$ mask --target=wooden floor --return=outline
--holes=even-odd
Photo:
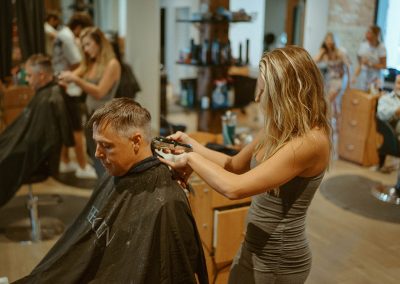
[[[399,283],[400,271],[400,224],[390,223],[369,219],[338,207],[327,200],[318,192],[313,201],[308,214],[307,225],[308,234],[313,254],[313,264],[311,273],[307,281],[308,284],[331,283]],[[9,241],[4,236],[0,234],[0,278],[6,276],[11,282],[29,273],[52,246],[54,241],[45,241],[41,243],[23,244]],[[387,183],[394,183],[396,176],[394,172],[390,174],[383,174],[339,160],[334,162],[326,178],[330,176],[350,173],[368,176],[369,178]],[[43,193],[55,190],[60,193],[83,195],[89,195],[90,191],[77,189],[63,185],[51,179],[34,187],[34,192]],[[26,193],[26,188],[22,188],[18,194]]]

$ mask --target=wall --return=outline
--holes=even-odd
[[[239,43],[242,42],[242,58],[245,59],[245,53],[246,39],[249,39],[250,43],[249,58],[250,64],[253,68],[257,68],[263,52],[263,45],[264,29],[265,17],[264,13],[265,9],[265,0],[254,0],[250,1],[246,0],[230,0],[230,11],[237,11],[243,8],[249,14],[256,13],[256,15],[250,23],[234,23],[230,25],[229,32],[229,38],[231,43],[233,56],[237,58],[239,53]]]
[[[152,116],[152,127],[154,131],[158,133],[159,127],[160,97],[160,11],[159,0],[137,0],[133,1],[126,1],[125,18],[126,16],[126,29],[125,58],[128,63],[132,65],[142,90],[137,97],[138,102],[148,109]]]
[[[321,44],[324,38],[327,31],[328,20],[328,16],[329,0],[307,0],[306,5],[304,25],[304,30],[303,47],[313,56],[317,54]],[[332,1],[338,1],[334,0]]]
[[[356,55],[360,44],[364,38],[365,32],[370,25],[374,23],[375,5],[376,0],[355,0],[351,1],[343,0],[330,0],[329,6],[328,25],[328,30],[334,33],[338,41],[338,45],[346,50],[352,62],[353,66],[357,61]]]
[[[275,45],[278,44],[279,38],[280,35],[285,32],[285,24],[287,5],[287,0],[266,0],[265,9],[265,28],[264,26],[265,33],[273,33],[275,36]]]
[[[198,12],[199,6],[199,0],[160,0],[160,6],[166,9],[165,36],[165,68],[167,72],[168,80],[172,87],[173,93],[178,94],[180,91],[180,78],[187,78],[197,76],[197,67],[179,65],[175,62],[179,59],[179,54],[181,50],[190,46],[190,39],[193,38],[197,44],[198,42],[199,34],[195,25],[188,23],[177,23],[176,20],[186,16],[189,17],[193,12]]]

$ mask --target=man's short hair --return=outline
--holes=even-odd
[[[54,10],[48,10],[46,13],[46,21],[48,21],[53,18],[53,19],[60,20],[60,13],[58,11]]]
[[[49,74],[53,74],[52,61],[50,57],[46,55],[40,54],[35,54],[31,56],[30,56],[26,62],[27,66],[29,64],[35,73],[40,71]]]
[[[84,12],[75,12],[71,17],[68,23],[68,27],[73,31],[76,27],[80,26],[83,28],[81,29],[88,27],[93,26],[93,22],[91,17],[88,13]]]
[[[105,127],[109,125],[121,135],[128,137],[136,131],[139,131],[147,142],[150,142],[151,138],[151,116],[148,110],[132,99],[125,97],[120,98],[115,98],[108,102],[103,106],[95,111],[88,122],[88,127],[93,127],[94,123],[98,126]]]

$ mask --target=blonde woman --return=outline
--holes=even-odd
[[[209,150],[180,131],[170,138],[193,145],[194,152],[183,154],[179,160],[174,162],[163,160],[182,174],[194,171],[216,191],[230,199],[238,199],[253,196],[247,219],[247,229],[245,239],[232,264],[229,283],[304,283],[309,273],[311,265],[311,255],[305,233],[305,219],[307,210],[328,166],[331,148],[329,123],[322,76],[312,58],[302,47],[288,46],[264,54],[260,62],[260,72],[255,100],[259,103],[264,115],[264,127],[253,142],[244,147],[236,156],[231,157]]]
[[[89,27],[81,31],[80,38],[84,55],[84,59],[78,68],[72,72],[68,71],[61,73],[59,77],[60,81],[65,84],[75,83],[79,87],[86,93],[86,105],[89,117],[95,110],[114,97],[119,84],[121,73],[121,67],[119,62],[116,58],[112,47],[100,29],[96,27]],[[89,153],[95,164],[95,168],[98,175],[104,174],[104,169],[95,157],[95,153],[96,147],[91,137],[91,133],[87,133],[86,137]]]
[[[318,54],[314,59],[317,65],[326,72],[322,72],[326,75],[324,77],[326,94],[329,102],[331,103],[333,115],[334,118],[338,119],[339,112],[336,104],[336,100],[342,88],[344,76],[345,74],[349,75],[349,67],[350,65],[348,60],[346,54],[337,47],[336,44],[333,33],[329,32],[326,35]]]

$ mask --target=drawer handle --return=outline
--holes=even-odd
[[[352,102],[354,105],[358,105],[359,103],[359,99],[353,99]]]
[[[347,150],[352,151],[356,148],[355,147],[353,144],[349,144],[346,146]]]
[[[20,96],[20,100],[26,101],[28,97],[28,94],[26,93],[20,93],[19,98]]]
[[[358,125],[358,122],[355,120],[351,120],[350,123],[350,125],[354,127]]]

